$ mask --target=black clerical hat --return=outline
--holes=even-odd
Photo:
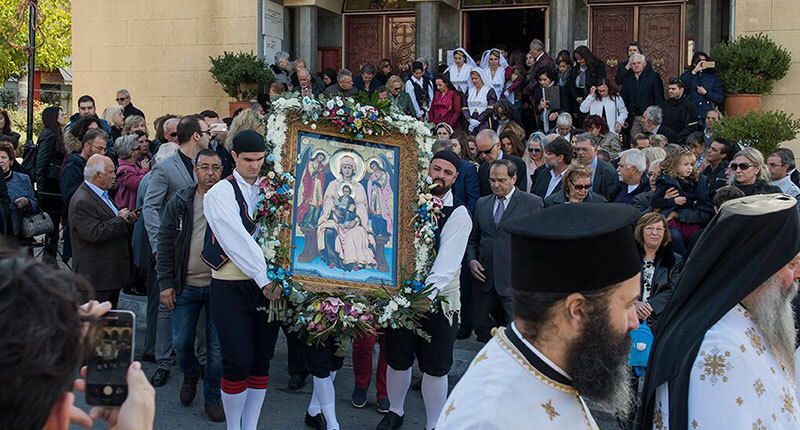
[[[252,130],[243,130],[234,136],[231,150],[239,154],[251,152],[263,152],[266,150],[264,137]]]
[[[593,290],[607,287],[634,277],[641,270],[639,257],[634,236],[634,226],[639,214],[631,205],[611,203],[598,204],[580,203],[558,205],[515,220],[506,230],[510,233],[511,259],[511,287],[521,291],[564,293]]]

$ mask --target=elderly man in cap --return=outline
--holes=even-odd
[[[217,328],[223,364],[221,394],[228,430],[256,429],[267,386],[270,360],[273,356],[280,323],[268,319],[269,300],[279,299],[281,291],[272,286],[267,276],[267,265],[262,251],[255,239],[259,232],[259,226],[253,220],[259,199],[259,174],[265,158],[264,138],[253,130],[240,131],[234,138],[231,151],[235,164],[234,174],[214,185],[203,198],[203,208],[207,223],[201,259],[211,268],[210,294],[212,315]]]
[[[705,229],[684,269],[670,303],[662,315],[646,376],[640,416],[642,429],[797,429],[800,424],[800,406],[797,401],[794,357],[796,336],[792,300],[797,294],[797,280],[800,275],[800,219],[794,198],[780,194],[746,196],[726,202]]]
[[[430,305],[419,311],[423,313],[420,328],[430,336],[430,341],[426,341],[411,330],[403,329],[389,329],[386,334],[387,368],[387,390],[390,403],[390,410],[377,427],[378,430],[395,430],[403,424],[405,396],[411,383],[412,367],[415,357],[423,374],[421,388],[426,411],[426,429],[433,429],[446,399],[448,387],[447,376],[453,361],[453,348],[458,328],[458,315],[460,310],[459,275],[472,224],[469,213],[464,203],[455,198],[451,189],[458,175],[460,160],[456,154],[448,150],[436,152],[430,164],[428,173],[436,187],[430,192],[444,203],[435,242],[436,255],[432,268],[425,281],[424,285],[433,285],[434,290],[429,297],[429,302],[438,296],[443,297],[434,310]]]
[[[559,205],[521,218],[504,228],[510,233],[510,258],[513,322],[508,328],[497,329],[492,340],[479,352],[448,399],[436,425],[437,430],[474,428],[509,429],[598,429],[583,399],[593,400],[597,408],[624,417],[630,409],[632,396],[627,358],[632,346],[627,332],[639,326],[634,304],[639,296],[640,265],[633,234],[638,212],[628,204]],[[576,260],[591,266],[573,271]]]

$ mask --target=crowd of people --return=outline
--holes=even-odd
[[[46,213],[53,225],[43,240],[43,264],[4,250],[0,261],[12,276],[0,283],[2,296],[53,303],[51,314],[0,313],[0,326],[42,317],[70,333],[53,344],[50,360],[26,364],[29,375],[50,372],[60,359],[56,389],[25,418],[35,428],[48,419],[81,422],[101,415],[70,413],[71,397],[63,397],[70,366],[77,367],[82,323],[90,311],[77,306],[95,299],[94,308],[117,307],[121,291],[147,296],[145,344],[139,359],[157,364],[148,382],[157,388],[166,385],[175,366],[183,373],[180,402],[192,405],[201,379],[206,417],[234,429],[255,429],[265,397],[278,332],[283,329],[288,345],[289,390],[301,389],[312,375],[313,393],[303,422],[314,429],[338,429],[333,381],[343,362],[330,343],[312,344],[263,312],[281,293],[270,288],[263,252],[254,238],[259,173],[264,162],[265,117],[274,98],[289,90],[306,96],[376,94],[400,111],[430,123],[436,140],[428,173],[443,204],[433,268],[426,282],[439,294],[457,299],[446,308],[423,309],[421,320],[430,342],[403,328],[358,338],[353,345],[353,407],[366,406],[376,342],[380,345],[376,379],[379,430],[402,427],[415,359],[423,375],[419,384],[425,405],[426,428],[516,428],[559,420],[555,428],[595,427],[586,405],[571,399],[577,394],[614,413],[624,427],[638,420],[653,429],[702,416],[705,423],[738,422],[733,404],[702,414],[693,393],[722,398],[696,383],[674,383],[677,368],[687,380],[696,362],[673,362],[672,351],[697,352],[697,367],[726,343],[724,322],[750,327],[749,342],[775,375],[795,376],[782,343],[795,341],[784,329],[799,275],[798,204],[800,181],[792,151],[782,148],[769,155],[713,135],[724,92],[706,53],[695,53],[690,71],[668,80],[666,99],[661,79],[635,41],[628,46],[629,60],[610,82],[603,63],[584,45],[552,58],[535,39],[527,55],[500,47],[484,52],[478,64],[464,48],[455,50],[444,73],[432,76],[423,57],[412,64],[406,76],[396,75],[389,60],[363,65],[357,76],[345,69],[314,74],[282,51],[275,55],[274,84],[260,90],[257,102],[227,119],[210,110],[188,115],[162,115],[149,125],[124,88],[100,116],[91,95],[78,98],[78,112],[68,118],[60,106],[44,109],[37,145],[25,145],[21,164],[17,160],[19,140],[4,111],[0,118],[0,231],[8,241],[28,249],[36,243],[23,226],[32,215]],[[729,268],[731,277],[754,265],[735,294],[732,288],[685,338],[680,333],[698,317],[685,309],[702,309],[691,288],[711,294],[725,282],[710,270],[709,261]],[[473,336],[485,345],[448,399],[448,377],[455,341]],[[128,375],[141,412],[137,429],[152,426],[152,394],[137,363]],[[764,377],[763,384],[783,395],[784,408],[762,421],[797,423],[795,391],[780,379]],[[646,374],[629,370],[646,366],[635,362],[628,335],[648,327],[653,354]],[[58,257],[80,278],[51,275]],[[49,283],[45,290],[13,296],[21,284]],[[760,393],[745,410],[754,415],[765,401]],[[781,319],[767,319],[766,302],[775,305]],[[641,392],[642,412],[634,414],[636,392]],[[694,257],[729,253],[725,261]],[[716,345],[703,334],[723,331]],[[25,341],[5,344],[25,352]],[[34,333],[29,339],[47,342],[46,334]],[[29,399],[40,385],[25,386]]]

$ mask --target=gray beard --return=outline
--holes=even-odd
[[[755,298],[748,300],[748,310],[764,336],[767,347],[775,356],[780,364],[784,365],[787,371],[794,381],[796,377],[796,371],[794,363],[794,356],[796,341],[796,336],[794,312],[792,302],[798,291],[798,281],[794,282],[791,288],[787,289],[783,288],[777,276],[774,275],[758,288]]]

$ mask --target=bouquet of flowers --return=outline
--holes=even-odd
[[[353,339],[366,335],[375,334],[373,307],[365,297],[358,295],[345,293],[341,295],[321,294],[313,294],[304,301],[304,306],[296,310],[293,321],[297,330],[307,333],[308,337],[307,342],[323,342],[332,337],[336,344],[336,355],[344,356],[349,352]]]
[[[406,280],[402,289],[393,294],[388,292],[378,307],[376,326],[380,328],[405,329],[411,330],[424,339],[430,342],[430,336],[420,328],[420,319],[423,313],[428,310],[422,305],[434,290],[433,286],[410,280]],[[429,304],[435,312],[438,299]]]
[[[415,258],[416,273],[417,280],[424,279],[435,259],[435,236],[438,229],[438,222],[444,215],[442,211],[444,206],[442,200],[429,193],[420,193],[417,204],[413,221],[414,223],[415,237],[414,241],[416,253]]]

